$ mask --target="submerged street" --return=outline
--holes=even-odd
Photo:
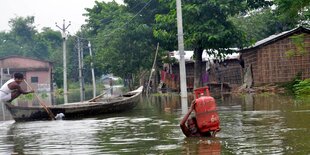
[[[310,12],[310,0],[250,0],[231,1],[179,0],[115,0],[65,1],[3,0],[0,7],[3,12],[0,23],[0,155],[57,155],[61,154],[84,155],[118,154],[139,155],[222,155],[249,154],[270,155],[310,155]],[[213,98],[207,97],[191,102],[204,92],[207,86]],[[146,91],[157,92],[149,95],[142,94],[143,86]],[[197,112],[192,120],[187,121],[192,111]],[[22,120],[43,120],[50,119],[54,121],[36,121],[18,122]],[[139,85],[141,89],[133,91],[134,87]],[[194,137],[208,135],[212,137]],[[13,103],[4,105],[2,102]],[[184,124],[188,121],[189,127]],[[220,131],[214,136],[215,131]]]
[[[116,154],[206,154],[210,153],[217,154],[308,154],[310,151],[310,138],[309,134],[310,128],[309,122],[310,118],[309,104],[296,102],[290,97],[274,95],[258,95],[232,96],[228,95],[216,98],[221,122],[220,126],[221,130],[215,138],[186,138],[182,133],[179,127],[179,123],[185,112],[183,109],[178,94],[164,94],[162,95],[154,95],[141,98],[137,107],[130,111],[124,113],[104,115],[93,118],[87,118],[80,120],[44,121],[23,122],[17,123],[8,116],[0,121],[0,154]]]

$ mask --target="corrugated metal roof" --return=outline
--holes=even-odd
[[[278,34],[272,35],[266,38],[256,42],[255,44],[251,46],[240,50],[241,53],[242,51],[251,49],[261,46],[266,45],[273,42],[290,35],[296,32],[300,31],[304,31],[310,33],[310,29],[308,29],[304,27],[300,26],[301,27],[298,27],[288,31],[284,31],[284,32]]]

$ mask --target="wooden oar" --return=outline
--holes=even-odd
[[[51,119],[51,120],[55,120],[55,116],[54,115],[51,111],[41,99],[37,94],[37,93],[34,92],[34,94],[37,98],[38,99],[40,104],[45,110],[48,114]],[[24,78],[24,81],[28,87],[32,90],[34,90],[26,80]]]

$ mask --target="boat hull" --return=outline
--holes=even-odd
[[[65,115],[64,119],[76,119],[86,117],[90,117],[103,114],[116,113],[129,110],[134,108],[137,104],[140,98],[142,91],[143,87],[141,87],[136,90],[128,93],[120,97],[113,98],[99,99],[95,102],[91,102],[87,101],[82,103],[76,103],[52,106],[48,107],[55,116],[58,114],[62,113]],[[43,107],[35,106],[37,107],[27,107],[15,106],[9,103],[5,103],[6,106],[15,121],[25,121],[46,120],[50,120],[51,118]]]

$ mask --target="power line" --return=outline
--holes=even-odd
[[[127,22],[123,25],[118,28],[115,29],[108,34],[107,34],[102,37],[106,37],[111,35],[117,31],[118,30],[122,29],[126,26],[143,11],[153,0],[151,0],[147,2],[134,16]],[[91,38],[93,37],[87,38],[85,38],[77,36],[75,37],[79,37],[81,39],[88,40],[93,39],[97,39],[97,37]],[[135,5],[134,9],[136,7]]]
[[[119,28],[116,29],[109,34],[102,36],[104,37],[108,36],[112,34],[118,30],[119,30],[126,26],[127,25],[137,16],[149,5],[152,0],[151,0],[145,4],[133,17],[133,18],[129,20],[129,21]]]

